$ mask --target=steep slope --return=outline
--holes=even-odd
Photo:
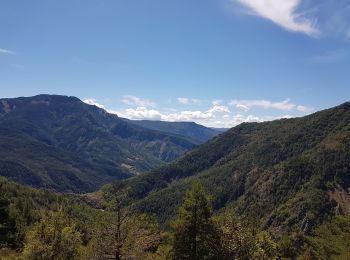
[[[218,210],[227,207],[234,207],[239,215],[257,219],[261,226],[275,231],[276,235],[280,235],[291,232],[300,232],[306,234],[323,221],[326,217],[335,213],[349,213],[350,182],[350,102],[334,108],[319,112],[303,118],[287,119],[263,123],[250,123],[242,124],[200,146],[173,163],[157,169],[149,173],[115,184],[119,187],[131,186],[133,191],[131,195],[140,211],[155,213],[161,222],[166,223],[170,220],[181,200],[185,191],[193,181],[201,181],[213,198],[214,208]]]
[[[1,131],[0,142],[4,145],[0,146],[0,174],[17,180],[23,183],[53,188],[65,191],[80,191],[93,190],[110,181],[128,177],[153,168],[178,157],[195,146],[193,142],[181,137],[144,128],[131,124],[97,107],[88,105],[74,97],[50,95],[41,95],[33,97],[6,99],[0,99],[0,127]],[[37,176],[32,178],[27,176]]]
[[[140,120],[127,120],[131,123],[146,128],[163,132],[171,133],[189,138],[199,143],[203,143],[207,141],[221,133],[225,131],[225,129],[208,128],[204,126],[197,124],[193,122],[170,122],[162,121]]]
[[[48,216],[52,217],[58,213],[63,217],[69,220],[69,223],[74,223],[75,227],[82,233],[82,237],[85,241],[91,237],[93,229],[98,225],[101,226],[102,221],[108,221],[108,213],[92,207],[82,200],[79,196],[71,194],[59,194],[43,189],[39,189],[33,188],[10,181],[0,175],[0,259],[18,259],[19,254],[23,249],[23,245],[26,241],[28,234],[39,221]],[[34,242],[39,243],[45,239],[42,237]],[[50,226],[51,230],[56,229],[53,233],[57,232],[57,227]],[[52,233],[46,232],[46,237],[52,235]],[[23,259],[28,259],[28,257],[20,257]],[[2,258],[8,254],[9,256]],[[38,256],[33,258],[38,259]]]
[[[0,174],[18,182],[28,184],[35,187],[41,187],[50,188],[61,191],[74,191],[76,192],[93,190],[106,183],[132,176],[122,169],[108,165],[101,165],[90,162],[60,148],[54,147],[41,142],[22,132],[12,129],[0,127]]]

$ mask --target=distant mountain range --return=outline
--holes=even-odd
[[[130,121],[108,113],[104,110],[84,103],[76,97],[72,97],[53,95],[39,95],[32,97],[25,97],[6,99],[0,99],[0,175],[16,181],[38,187],[44,187],[61,191],[69,191],[80,192],[96,190],[103,184],[132,176],[152,169],[165,163],[173,160],[221,132],[192,123],[176,123],[141,121]]]
[[[225,208],[233,208],[239,216],[255,219],[260,227],[268,229],[278,238],[285,234],[307,234],[326,219],[335,214],[350,214],[350,102],[337,107],[319,112],[302,118],[286,119],[262,123],[244,123],[231,129],[196,148],[179,159],[169,164],[142,175],[134,177],[116,184],[117,188],[132,187],[130,196],[135,202],[136,208],[141,212],[155,214],[161,223],[168,224],[175,214],[187,189],[196,181],[201,182],[212,197],[214,209],[219,211]]]
[[[129,122],[136,125],[146,128],[163,132],[170,133],[183,136],[189,138],[194,142],[200,144],[205,142],[211,139],[215,136],[228,130],[224,128],[208,128],[193,122],[170,122],[162,121],[140,120],[132,120],[124,119]]]

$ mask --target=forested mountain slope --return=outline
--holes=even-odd
[[[219,210],[225,207],[234,208],[239,215],[255,219],[259,222],[260,226],[273,230],[277,236],[292,232],[306,234],[323,221],[329,216],[338,213],[349,213],[350,203],[350,103],[346,103],[337,107],[319,112],[302,118],[286,119],[262,123],[245,123],[236,127],[200,146],[176,161],[145,174],[117,183],[118,188],[131,186],[133,191],[131,195],[140,211],[156,214],[161,222],[168,223],[174,214],[186,189],[195,181],[201,181],[206,189],[212,196],[214,209]]]
[[[197,124],[193,122],[170,122],[162,121],[140,120],[128,120],[129,122],[137,125],[143,127],[148,128],[154,130],[180,135],[189,138],[194,141],[199,143],[203,143],[211,139],[221,133],[227,130],[219,128],[221,129],[210,128]]]
[[[74,97],[51,95],[37,95],[39,96],[8,99],[0,99],[0,174],[14,180],[36,186],[51,188],[62,191],[89,191],[99,188],[102,184],[121,179],[152,169],[166,162],[173,160],[194,147],[197,143],[184,137],[140,127],[120,119],[117,115],[108,114],[105,110],[86,104]]]

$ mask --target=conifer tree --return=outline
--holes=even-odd
[[[33,229],[28,232],[23,254],[24,259],[32,260],[55,260],[78,259],[79,257],[82,244],[81,235],[76,229],[74,224],[73,224],[66,218],[62,212],[56,212],[43,217],[39,222],[34,225]]]
[[[107,210],[111,210],[115,215],[114,239],[115,244],[114,247],[114,252],[115,260],[119,260],[122,259],[122,251],[127,235],[126,228],[125,226],[127,221],[131,214],[132,209],[129,207],[127,207],[128,202],[127,200],[128,194],[131,190],[129,188],[118,190],[112,185],[105,185],[102,189],[104,199],[103,203]]]
[[[211,218],[212,212],[208,197],[205,192],[201,184],[195,183],[187,193],[182,205],[179,209],[178,216],[174,224],[173,259],[189,259],[193,260],[210,259],[219,259],[220,245],[218,233]]]

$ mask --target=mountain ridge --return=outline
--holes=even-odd
[[[223,129],[209,128],[198,124],[194,122],[172,122],[152,120],[132,120],[124,119],[134,124],[147,128],[164,132],[173,133],[179,135],[188,137],[194,140],[200,144],[205,142],[209,140],[217,135],[223,133],[228,129]]]
[[[79,191],[82,185],[82,191],[91,191],[103,184],[121,178],[125,178],[138,174],[175,159],[200,143],[189,138],[174,134],[149,129],[132,124],[123,120],[116,115],[108,113],[103,109],[83,103],[79,98],[65,96],[43,94],[31,97],[10,98],[0,99],[0,127],[3,133],[1,137],[2,143],[8,145],[7,150],[0,151],[2,155],[1,164],[6,165],[0,173],[5,172],[5,168],[15,165],[16,170],[20,168],[24,171],[37,173],[31,175],[36,176],[42,180],[36,183],[40,186],[63,190]],[[42,158],[33,156],[33,151],[39,154],[41,150],[46,151],[47,156],[47,162],[43,162]],[[75,160],[86,166],[81,169],[72,170],[70,165],[75,165]],[[62,165],[59,167],[65,170],[63,175],[58,168],[52,173],[52,166]],[[11,170],[6,170],[7,178],[16,177],[14,173],[10,175]],[[31,149],[31,144],[41,149]],[[94,176],[93,181],[89,179],[89,175]],[[59,158],[69,158],[64,162]],[[29,170],[24,168],[29,165]],[[11,146],[11,142],[17,144]],[[16,159],[16,153],[20,158]],[[41,153],[44,159],[45,154]],[[16,135],[11,135],[13,131]]]
[[[234,208],[240,216],[253,217],[258,219],[259,223],[281,235],[297,231],[307,233],[337,211],[347,212],[348,200],[341,200],[345,195],[350,196],[350,131],[350,103],[347,102],[339,106],[321,111],[301,118],[285,119],[261,123],[244,123],[231,129],[225,133],[196,148],[174,162],[156,169],[142,176],[138,176],[115,184],[118,189],[129,185],[134,192],[129,196],[135,201],[135,207],[144,212],[156,215],[161,223],[168,224],[175,212],[186,190],[196,181],[201,182],[212,196],[214,209],[218,211],[224,208]]]

